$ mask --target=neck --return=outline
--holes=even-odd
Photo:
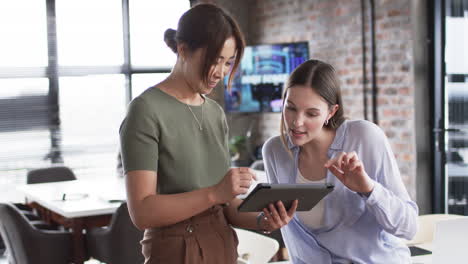
[[[301,147],[301,152],[306,156],[311,156],[320,157],[327,156],[328,150],[333,142],[334,139],[336,134],[336,131],[334,130],[323,128],[322,133],[315,139],[306,144]]]
[[[167,93],[173,96],[178,100],[186,104],[193,105],[200,105],[204,100],[199,92],[195,91],[195,90],[189,83],[184,75],[179,71],[177,71],[175,66],[174,71],[162,82],[159,85],[162,90]]]

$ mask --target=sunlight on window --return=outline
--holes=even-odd
[[[19,78],[17,79],[0,79],[0,87],[8,87],[8,89],[0,89],[0,174],[5,174],[6,171],[13,170],[10,174],[15,175],[15,171],[36,166],[43,166],[49,161],[44,159],[50,149],[50,134],[48,128],[47,106],[48,82],[48,78]]]
[[[446,72],[449,74],[463,74],[468,73],[468,16],[463,17],[446,17],[446,44],[445,48],[446,56],[445,54],[446,62]]]
[[[47,66],[47,28],[45,1],[29,0],[18,0],[14,1],[3,1],[0,10],[0,34],[1,38],[0,45],[0,67],[43,67]]]
[[[124,75],[95,75],[83,77],[64,77],[60,78],[60,82],[61,90],[59,94],[62,143],[63,156],[65,163],[74,168],[95,168],[99,167],[108,169],[114,171],[116,164],[116,157],[118,152],[119,132],[119,127],[124,117],[126,109],[125,102],[125,79]]]
[[[137,66],[148,66],[171,67],[174,65],[176,58],[175,54],[167,47],[163,39],[164,31],[169,28],[177,29],[177,24],[180,16],[190,8],[189,1],[185,0],[171,1],[170,4],[152,0],[139,0],[137,1],[130,1],[130,19],[131,49],[132,63]]]
[[[144,91],[150,87],[151,87],[157,84],[166,78],[170,73],[152,73],[150,74],[133,74],[132,77],[132,94],[133,98],[137,97],[139,95]]]
[[[89,65],[94,66],[115,65],[119,65],[123,64],[123,45],[122,12],[121,1],[107,0],[93,1],[95,0],[84,0],[78,1],[58,0],[56,6],[57,23],[58,55],[59,65],[64,66],[80,66]]]
[[[48,91],[48,83],[49,83],[47,78],[15,78],[13,79],[0,79],[0,87],[8,87],[8,89],[0,89],[0,99],[15,98],[23,96],[28,96],[47,95]]]
[[[63,144],[79,146],[83,144],[117,144],[118,140],[118,129],[125,114],[125,77],[122,75],[93,75],[95,76],[77,77],[63,77],[59,79],[61,88],[59,96],[61,125],[63,135]]]

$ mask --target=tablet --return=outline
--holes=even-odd
[[[286,209],[289,209],[293,201],[297,199],[298,201],[298,207],[296,211],[309,211],[323,198],[334,189],[334,185],[324,184],[277,184],[259,183],[254,189],[243,201],[238,208],[238,211],[243,212],[260,212],[270,204],[281,200],[285,206]]]

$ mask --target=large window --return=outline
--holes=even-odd
[[[124,64],[123,41],[122,14],[122,8],[121,1],[109,0],[82,0],[78,1],[58,0],[56,3],[56,15],[58,47],[58,62],[60,66],[103,66],[112,65],[117,66]]]
[[[445,180],[447,184],[447,204],[446,212],[454,214],[468,215],[468,117],[467,113],[468,107],[468,50],[466,50],[468,43],[468,1],[446,0],[445,29],[445,104],[446,149],[446,176]]]
[[[46,1],[24,0],[18,0],[16,1],[3,1],[0,5],[0,34],[1,38],[0,45],[0,67],[43,67],[47,66],[47,35],[46,12]]]
[[[8,177],[17,183],[18,175],[24,183],[24,176],[28,169],[63,164],[72,168],[79,178],[84,176],[95,177],[115,176],[118,151],[118,129],[125,115],[127,103],[147,88],[162,80],[170,72],[176,57],[163,41],[163,31],[168,28],[177,28],[178,18],[191,6],[187,0],[165,2],[148,0],[125,0],[121,1],[107,0],[15,0],[0,3],[0,83],[0,163],[0,175],[2,185]]]
[[[149,0],[130,1],[130,29],[132,33],[131,38],[131,55],[133,65],[141,67],[169,67],[175,63],[176,56],[166,45],[163,40],[164,33],[166,29],[171,28],[176,29],[178,20],[180,16],[175,14],[181,14],[186,11],[189,5],[189,0],[181,0],[168,2],[163,4],[159,1]],[[153,21],[158,21],[157,26]]]
[[[468,52],[466,48],[468,44],[468,0],[435,0],[434,5],[434,64],[434,110],[433,114],[434,118],[434,185],[434,212],[439,213],[446,213],[468,215],[468,82]]]
[[[84,77],[61,77],[59,82],[60,88],[59,105],[60,103],[60,119],[61,143],[62,157],[64,162],[77,170],[82,170],[90,175],[98,172],[89,169],[94,168],[99,171],[99,175],[110,175],[115,174],[115,170],[118,147],[116,143],[119,140],[118,133],[119,126],[125,114],[125,76],[120,74],[118,75],[109,74],[107,75],[92,75]]]

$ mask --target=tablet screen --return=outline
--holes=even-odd
[[[259,183],[251,193],[246,197],[238,208],[239,212],[260,212],[270,204],[281,200],[287,209],[289,209],[293,201],[297,199],[299,201],[297,211],[309,211],[323,198],[334,189],[334,185],[324,184],[275,184]]]

